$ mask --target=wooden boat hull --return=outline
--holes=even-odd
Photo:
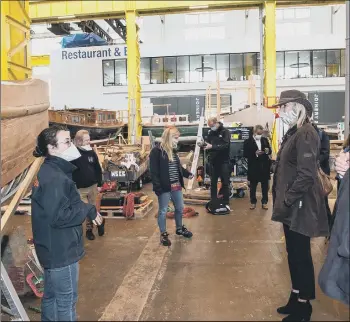
[[[190,124],[188,125],[176,125],[176,126],[179,131],[181,135],[181,137],[197,137],[198,129],[198,124],[192,125],[194,124]],[[142,136],[148,136],[148,131],[150,130],[152,131],[152,135],[157,138],[161,136],[165,128],[164,126],[147,125],[143,125],[142,132]]]
[[[2,192],[1,199],[3,199],[3,189],[17,178],[17,182],[21,178],[21,174],[30,166],[34,159],[32,154],[36,144],[36,140],[39,133],[48,126],[48,110],[49,106],[48,85],[44,82],[40,80],[26,80],[28,81],[4,82],[1,83],[1,177],[1,184]]]
[[[95,127],[83,125],[75,124],[70,124],[54,122],[49,122],[50,126],[54,125],[58,125],[65,126],[70,132],[72,138],[74,138],[76,134],[79,130],[85,130],[89,131],[91,141],[92,140],[100,140],[107,139],[110,134],[112,138],[120,128],[123,127],[124,129],[125,125],[124,124],[119,126],[118,125],[111,127]]]

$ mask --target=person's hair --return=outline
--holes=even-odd
[[[254,128],[254,133],[255,133],[259,130],[264,131],[264,129],[262,125],[256,125]]]
[[[38,135],[37,139],[37,143],[34,151],[33,152],[33,156],[36,157],[44,157],[48,155],[48,145],[57,146],[57,133],[61,131],[67,131],[67,127],[59,125],[55,125],[45,129]]]
[[[350,145],[350,133],[347,138],[348,139],[345,139],[343,143],[343,147],[344,149],[349,147]]]
[[[163,133],[161,138],[161,142],[160,146],[162,150],[166,152],[170,161],[173,161],[173,138],[175,135],[179,135],[180,133],[176,127],[175,126],[171,126],[171,127],[166,128]]]
[[[76,134],[74,140],[74,144],[79,147],[81,147],[83,144],[83,139],[84,135],[89,135],[89,132],[86,130],[79,130]]]
[[[306,123],[310,122],[310,119],[308,115],[307,116],[306,108],[301,104],[297,102],[289,102],[288,105],[292,107],[293,111],[294,109],[297,115],[297,124],[296,122],[297,128],[299,128],[305,124]]]
[[[216,123],[218,122],[217,117],[211,116],[213,117],[209,117],[207,121],[207,123],[211,122]]]

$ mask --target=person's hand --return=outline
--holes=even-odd
[[[204,150],[208,150],[212,148],[212,145],[208,143],[207,143],[205,147],[204,146]]]
[[[344,153],[343,150],[338,156],[335,161],[335,168],[336,172],[342,176],[344,176],[345,172],[349,169],[349,152]]]
[[[103,222],[103,218],[97,211],[97,215],[96,217],[93,221],[93,224],[97,226],[100,226]]]
[[[269,152],[269,148],[265,148],[264,150],[267,155]]]

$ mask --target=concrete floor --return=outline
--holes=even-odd
[[[168,219],[168,229],[173,245],[169,249],[159,245],[159,238],[155,216],[157,208],[144,219],[129,221],[118,219],[108,219],[106,226],[106,233],[104,237],[85,242],[87,256],[81,261],[80,270],[78,313],[78,319],[87,321],[106,320],[167,320],[171,321],[202,320],[220,320],[275,321],[283,318],[276,313],[276,308],[286,303],[290,290],[290,283],[282,229],[280,225],[271,221],[271,204],[268,212],[258,208],[253,211],[249,210],[249,198],[231,200],[231,214],[227,216],[214,216],[206,213],[203,207],[195,206],[200,216],[184,220],[185,224],[194,234],[193,240],[185,240],[174,236],[174,222]],[[312,319],[316,321],[347,321],[350,313],[346,307],[326,297],[317,288],[317,300],[313,301],[314,313]],[[320,271],[326,248],[323,238],[313,240],[312,247],[316,274]],[[14,216],[9,224],[13,226],[25,224],[30,237],[30,217]],[[40,305],[39,300],[26,298],[25,305]],[[30,313],[31,320],[40,320],[40,314]]]

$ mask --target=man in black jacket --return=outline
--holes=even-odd
[[[216,117],[210,117],[207,122],[210,129],[207,140],[207,143],[204,149],[209,152],[209,161],[211,168],[211,199],[214,200],[217,198],[217,186],[218,178],[220,177],[222,185],[223,201],[229,207],[229,187],[231,170],[230,161],[230,134],[228,130],[224,127],[222,123],[218,121]]]
[[[81,157],[71,162],[77,168],[73,173],[73,180],[76,184],[82,200],[87,203],[94,205],[96,204],[97,194],[99,189],[102,185],[102,170],[97,155],[90,145],[90,139],[89,132],[85,130],[81,130],[76,133],[74,141],[81,155]],[[95,236],[93,233],[93,225],[91,220],[87,217],[86,224],[86,238],[90,240],[94,240]],[[105,220],[103,224],[97,227],[99,236],[104,236],[104,226]]]
[[[40,263],[44,269],[44,294],[42,300],[42,321],[76,321],[76,305],[78,294],[79,261],[85,254],[82,235],[82,224],[87,217],[97,224],[102,224],[102,218],[97,212],[95,206],[84,203],[81,199],[75,184],[72,179],[72,173],[77,168],[69,162],[80,157],[79,152],[71,141],[69,132],[64,127],[54,126],[42,131],[38,136],[36,149],[33,153],[35,157],[46,157],[41,167],[32,188],[32,218],[33,238],[36,252]]]
[[[262,208],[267,210],[269,184],[271,163],[270,156],[272,152],[268,139],[261,136],[264,130],[261,125],[256,125],[254,128],[254,132],[252,136],[244,142],[244,156],[248,161],[248,180],[250,184],[250,200],[251,204],[250,209],[255,209],[257,201],[256,194],[256,189],[259,182],[261,183],[262,195]]]

